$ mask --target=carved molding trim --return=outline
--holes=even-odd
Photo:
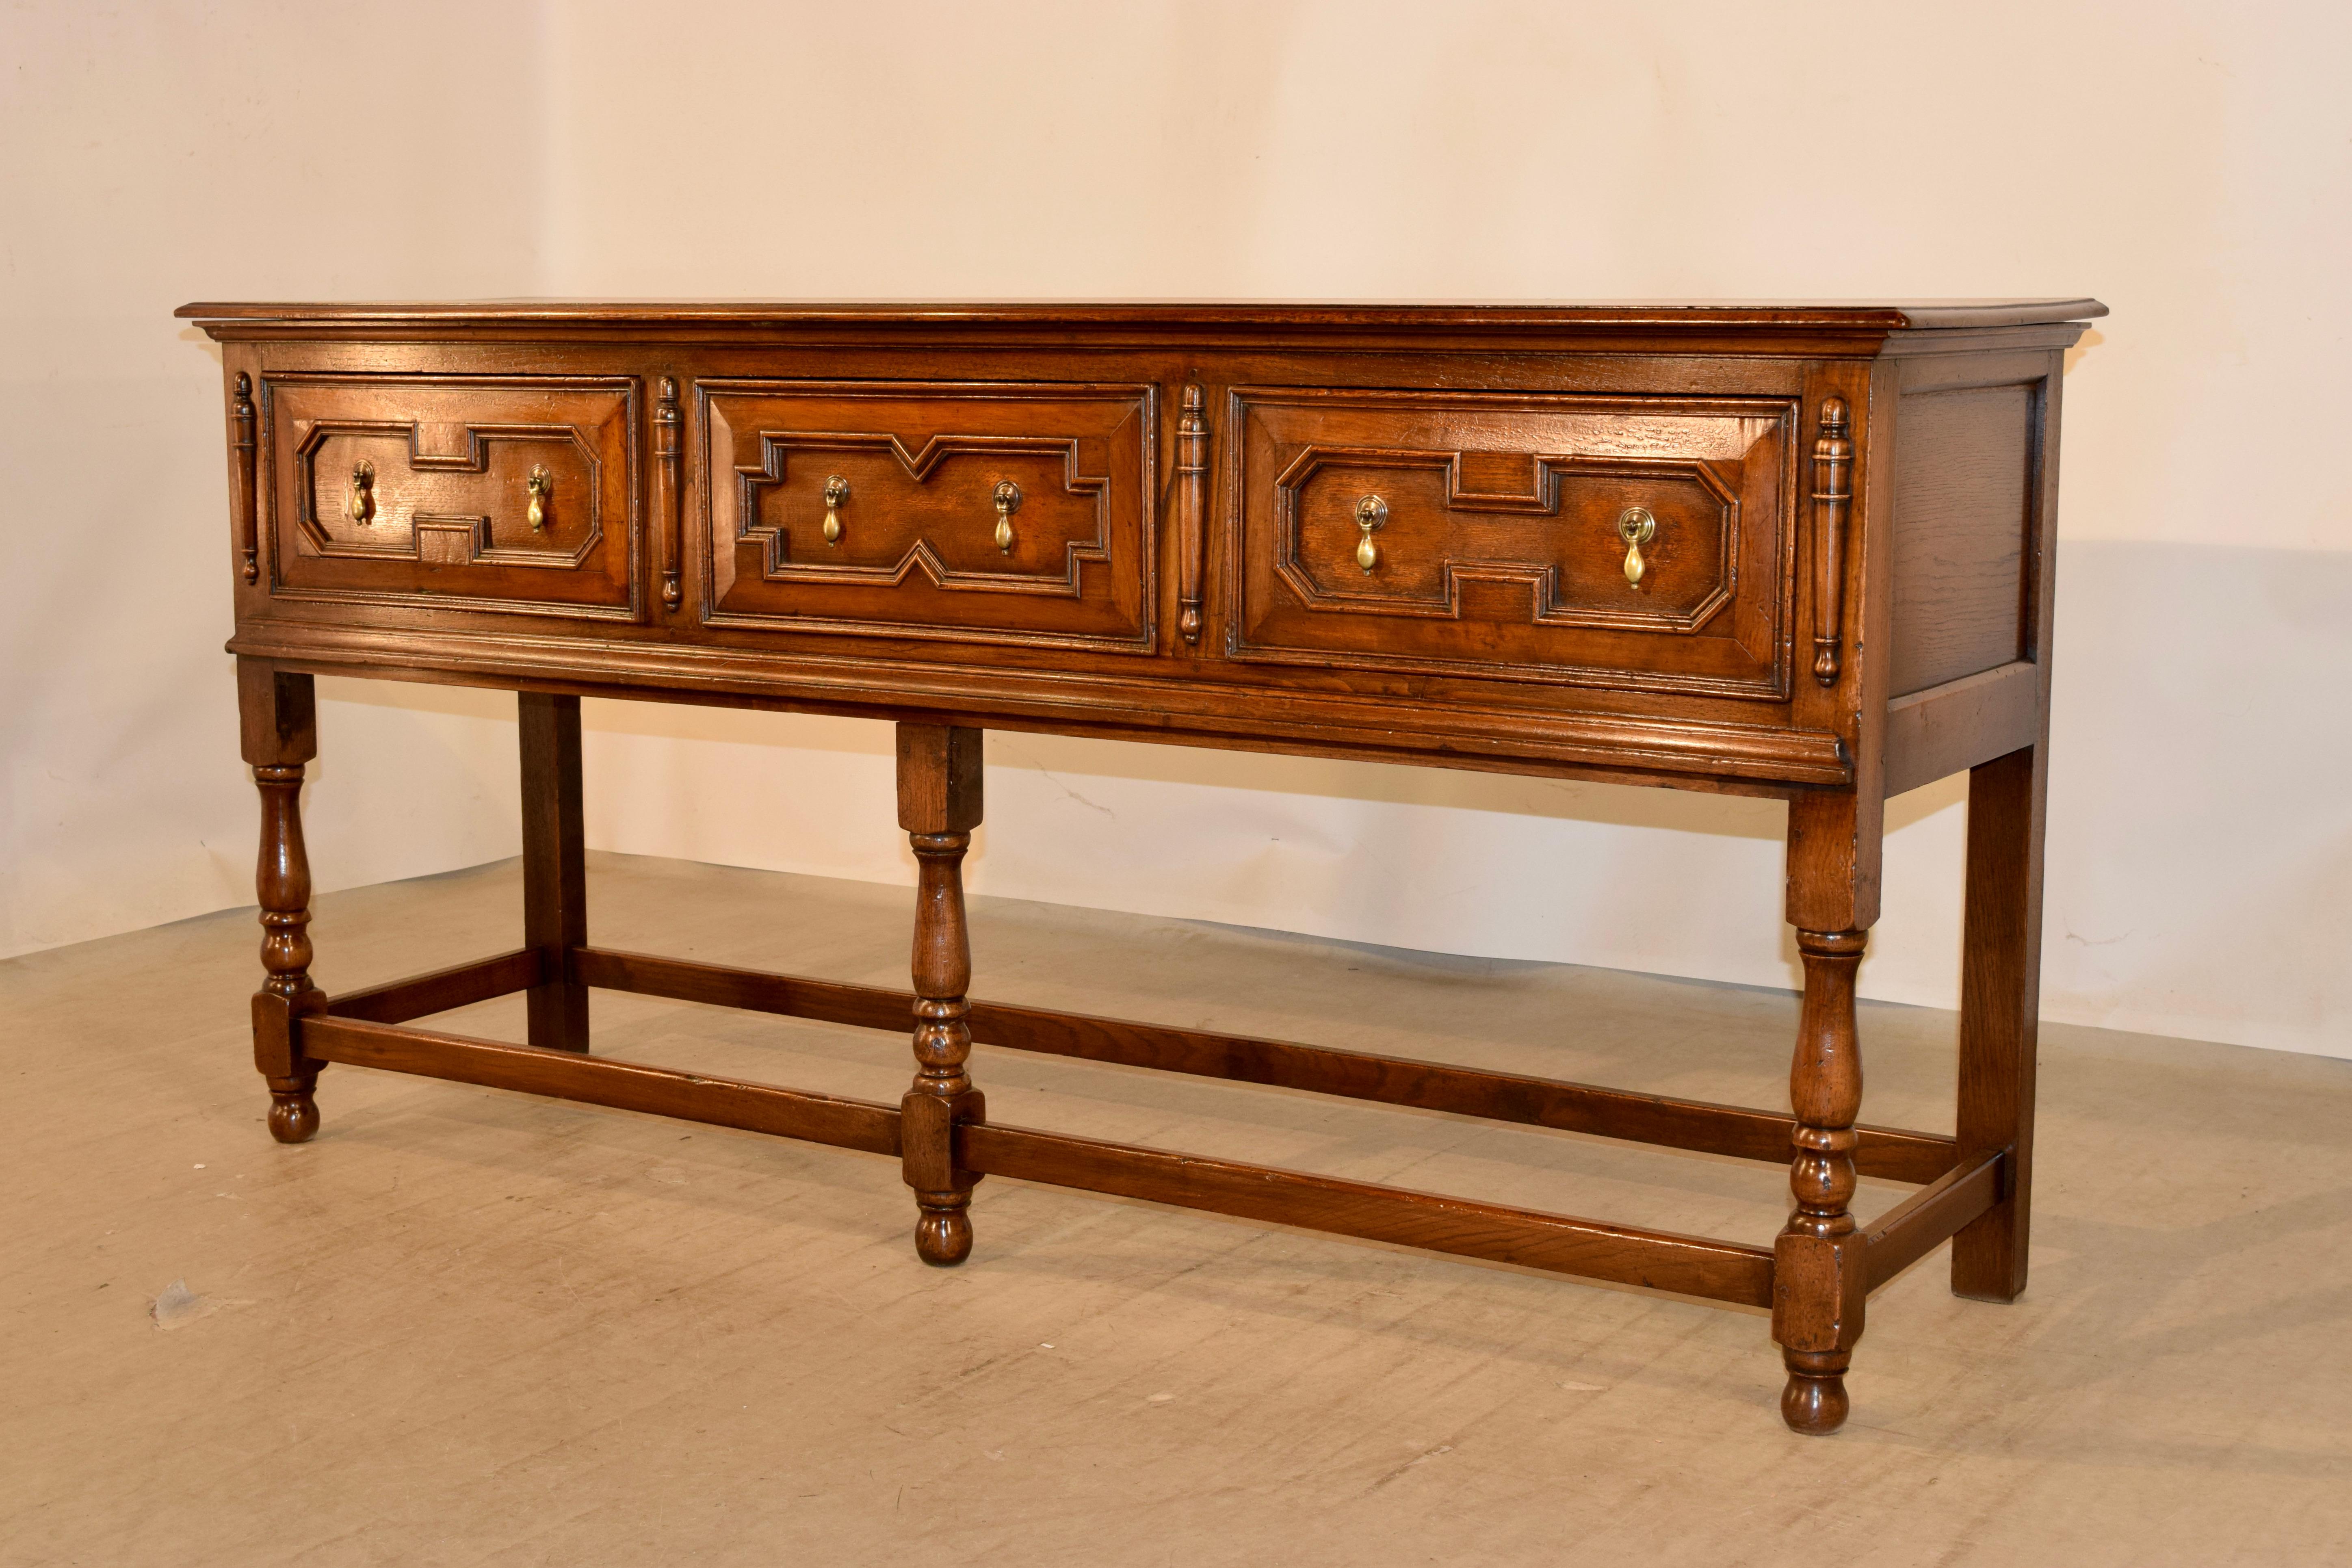
[[[663,555],[660,597],[665,608],[675,612],[682,601],[683,535],[683,489],[681,423],[676,379],[665,375],[660,381],[654,417],[657,466],[662,486],[659,512]]]
[[[1739,498],[1701,460],[1534,455],[1535,487],[1531,495],[1473,491],[1462,486],[1463,453],[1416,449],[1339,448],[1309,446],[1276,479],[1276,574],[1308,609],[1459,619],[1461,582],[1472,579],[1526,583],[1531,587],[1531,624],[1694,634],[1731,603],[1736,585]],[[1444,561],[1436,595],[1409,598],[1391,592],[1335,592],[1318,586],[1300,563],[1299,497],[1318,470],[1335,463],[1355,468],[1444,471],[1446,510],[1536,517],[1559,516],[1561,479],[1574,475],[1654,479],[1696,484],[1717,503],[1720,576],[1697,604],[1680,613],[1646,606],[1624,612],[1561,605],[1558,596],[1560,571],[1556,563]]]
[[[467,563],[476,560],[504,565],[576,569],[585,562],[603,537],[602,464],[594,449],[569,425],[467,425],[467,452],[453,456],[419,453],[419,426],[416,421],[321,420],[312,424],[295,451],[299,531],[314,553],[325,558],[417,560],[437,564]],[[586,477],[584,490],[589,521],[578,544],[572,550],[492,548],[488,516],[412,512],[410,539],[367,545],[337,539],[328,532],[317,515],[318,456],[329,442],[339,437],[387,435],[404,437],[410,445],[410,470],[488,474],[490,445],[501,441],[563,444],[578,453]],[[478,532],[479,547],[458,562],[448,540],[436,541],[434,555],[425,553],[424,533],[436,529],[446,531],[461,524]]]
[[[236,504],[242,558],[242,575],[247,584],[258,582],[258,547],[257,453],[254,408],[249,374],[240,371],[235,380],[235,398],[232,413],[236,489]]]
[[[1851,492],[1851,468],[1853,448],[1848,431],[1848,408],[1844,398],[1832,395],[1822,401],[1813,457],[1814,670],[1815,679],[1824,687],[1835,685],[1841,672],[1844,539]]]
[[[641,622],[649,595],[636,559],[645,521],[638,418],[643,383],[635,376],[436,374],[414,377],[373,372],[294,371],[257,375],[259,498],[271,559],[261,565],[273,601],[357,605],[565,620]],[[413,550],[341,552],[329,558],[309,549],[314,537],[303,523],[316,495],[299,440],[317,422],[306,414],[288,415],[288,400],[316,391],[382,392],[398,386],[433,395],[602,394],[619,400],[611,414],[584,424],[551,426],[577,447],[590,447],[608,419],[624,434],[614,463],[596,462],[593,526],[599,536],[609,531],[620,539],[623,604],[576,597],[511,597],[511,590],[480,591],[465,575],[428,586],[294,579],[303,562],[392,563],[419,560]],[[477,563],[575,569],[587,563],[553,552],[524,551],[509,557],[502,551]],[[487,466],[474,442],[465,455],[425,458],[415,468],[479,471]],[[413,422],[400,419],[388,427],[406,435],[413,452],[420,435]]]
[[[881,657],[813,658],[767,646],[705,646],[667,640],[614,639],[591,644],[555,634],[386,628],[277,621],[245,625],[228,647],[238,656],[324,664],[435,669],[463,684],[511,687],[517,676],[562,681],[584,690],[644,683],[860,710],[875,717],[952,712],[1017,729],[1026,721],[1118,731],[1129,714],[1151,714],[1150,725],[1121,738],[1234,734],[1236,722],[1265,726],[1281,735],[1264,749],[1304,755],[1362,755],[1399,762],[1436,755],[1457,766],[1493,761],[1517,772],[1528,761],[1652,773],[1715,774],[1779,784],[1851,784],[1853,768],[1844,744],[1834,732],[1708,719],[1644,717],[1549,705],[1505,707],[1446,697],[1370,696],[1168,678],[1166,674],[1068,673]]]
[[[1089,650],[1148,657],[1157,651],[1158,384],[830,380],[707,377],[695,381],[695,433],[708,473],[696,503],[703,546],[701,624],[711,627]],[[780,508],[772,491],[792,484],[791,468],[819,459],[821,474],[884,458],[896,472],[850,480],[870,525],[893,487],[910,508],[889,551],[877,550],[871,526],[849,533],[875,553],[852,563],[850,550],[800,551],[797,500]],[[990,521],[992,496],[984,487],[961,496],[949,458],[961,456],[989,468],[1043,458],[1050,471],[1019,479],[1030,500],[1019,515],[1020,552],[1010,560],[992,550],[975,563],[948,542],[926,543],[924,529],[963,525],[917,515],[954,512],[968,500],[979,523]],[[1054,507],[1058,525],[1041,536],[1037,501],[1076,500],[1095,521]],[[902,585],[917,589],[902,601],[885,596]],[[970,401],[969,426],[950,406]]]
[[[1177,470],[1179,478],[1179,631],[1185,644],[1198,646],[1202,630],[1202,605],[1205,540],[1209,436],[1205,420],[1203,391],[1196,383],[1183,386],[1178,437]]]
[[[761,431],[761,465],[739,468],[739,542],[761,545],[762,575],[771,582],[896,584],[918,568],[940,590],[1024,594],[1083,598],[1082,570],[1086,564],[1106,564],[1111,560],[1110,476],[1081,473],[1078,439],[1027,437],[937,435],[911,453],[895,436],[877,433]],[[796,562],[788,558],[783,527],[761,520],[760,491],[782,483],[787,454],[814,450],[888,451],[917,483],[923,483],[950,456],[982,454],[1032,454],[1060,457],[1064,464],[1064,492],[1092,500],[1096,526],[1092,538],[1066,542],[1062,576],[1047,576],[1024,572],[957,571],[946,565],[927,539],[918,539],[896,562],[887,566]]]
[[[1800,554],[1802,518],[1795,504],[1803,405],[1758,384],[1755,391],[1642,395],[1541,390],[1402,390],[1236,384],[1225,390],[1224,423],[1231,435],[1221,456],[1220,573],[1232,615],[1222,632],[1225,656],[1237,661],[1440,677],[1786,701],[1797,672],[1799,594],[1791,573]],[[1426,643],[1416,652],[1371,649],[1343,637],[1320,637],[1297,613],[1343,608],[1360,616],[1412,616],[1407,602],[1378,597],[1355,605],[1311,605],[1281,573],[1284,482],[1327,414],[1371,421],[1356,437],[1368,448],[1390,439],[1445,473],[1444,503],[1460,510],[1540,521],[1561,506],[1543,482],[1498,484],[1474,460],[1507,449],[1539,481],[1541,458],[1570,466],[1587,462],[1694,465],[1711,478],[1710,500],[1729,489],[1738,504],[1721,580],[1732,601],[1707,626],[1734,618],[1732,636],[1686,637],[1660,619],[1575,626],[1513,617],[1485,622],[1519,637],[1537,628],[1559,648],[1449,650]],[[1412,422],[1425,415],[1440,421],[1466,420],[1489,434],[1483,440],[1418,447]],[[1690,653],[1685,664],[1657,668],[1631,653],[1624,640],[1662,635]],[[1664,443],[1622,439],[1620,419],[1702,421],[1701,426],[1675,426]],[[1551,417],[1590,422],[1565,434],[1532,434]],[[1441,606],[1424,588],[1425,616],[1455,618],[1451,591]],[[1360,592],[1352,573],[1339,572],[1337,592]],[[1612,614],[1606,603],[1580,606],[1586,616]],[[1465,593],[1460,616],[1477,613]],[[1709,431],[1709,421],[1738,421]]]
[[[490,543],[490,518],[432,514],[419,512],[411,515],[415,559],[433,565],[468,565],[492,553]],[[540,563],[528,562],[508,563]]]

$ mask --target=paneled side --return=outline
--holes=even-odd
[[[2035,427],[2039,383],[1906,393],[1898,406],[1894,516],[1892,695],[1898,696],[1936,687],[2028,657],[2026,625],[2028,543],[2034,525]]]

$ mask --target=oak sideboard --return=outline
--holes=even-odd
[[[227,555],[244,752],[260,791],[264,984],[253,1002],[255,1050],[280,1142],[314,1134],[320,1068],[337,1062],[503,1087],[894,1156],[915,1198],[917,1254],[946,1266],[971,1253],[973,1184],[989,1174],[1121,1194],[1769,1310],[1788,1374],[1780,1410],[1799,1432],[1835,1430],[1870,1292],[1948,1239],[1957,1293],[2008,1301],[2026,1284],[2062,358],[2099,304],[2066,300],[1819,305],[193,304],[180,310],[221,342],[232,501]],[[1787,1113],[974,1000],[960,866],[982,814],[982,735],[993,728],[1769,795],[1789,803],[1786,901],[1805,981]],[[582,695],[833,713],[896,723],[898,814],[919,868],[907,993],[595,947],[587,939],[578,709]],[[1778,1237],[1724,1241],[994,1123],[967,1064],[974,1042],[1476,1116],[1789,1166],[1793,1207]],[[331,997],[310,979],[309,874],[299,809],[320,673],[515,689],[519,694],[526,913],[518,948],[461,967]],[[1854,977],[1878,910],[1884,801],[1962,770],[1969,773],[1957,1133],[1862,1125]],[[912,1033],[913,1083],[894,1106],[592,1056],[588,994],[597,987]],[[415,1026],[418,1018],[525,992],[528,1045]],[[1859,1173],[1918,1188],[1874,1220],[1850,1212]]]

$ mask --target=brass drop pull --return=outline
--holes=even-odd
[[[993,539],[1000,552],[1011,553],[1014,538],[1011,520],[1012,513],[1019,508],[1022,500],[1022,492],[1016,484],[1008,479],[998,482],[993,493],[993,501],[997,516]]]
[[[354,522],[364,525],[371,521],[374,511],[373,487],[376,473],[372,462],[362,459],[354,465],[352,473],[350,492],[347,503],[347,512]]]
[[[842,533],[842,525],[838,514],[839,508],[845,504],[850,493],[848,483],[843,476],[834,475],[826,479],[823,492],[825,510],[822,529],[823,538],[828,546],[837,544]]]
[[[546,502],[552,490],[552,476],[543,465],[533,468],[527,480],[527,489],[530,498],[526,514],[529,526],[534,531],[543,530],[546,520]]]
[[[1368,494],[1360,499],[1355,507],[1355,520],[1361,535],[1355,554],[1357,563],[1366,574],[1371,574],[1379,563],[1380,552],[1373,542],[1372,534],[1385,525],[1390,510],[1384,500],[1376,494]]]
[[[1622,566],[1629,586],[1639,587],[1648,565],[1640,547],[1653,539],[1656,531],[1656,521],[1654,515],[1643,507],[1628,507],[1617,519],[1616,531],[1628,548]]]

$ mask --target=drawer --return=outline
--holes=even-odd
[[[641,615],[635,475],[635,382],[626,378],[278,376],[264,381],[274,537],[272,591],[278,597],[360,601],[630,620]]]
[[[710,625],[978,643],[1010,643],[1147,652],[1151,648],[1154,425],[1151,387],[1055,384],[866,383],[724,380],[700,383],[709,577],[705,618]]]
[[[1793,400],[1661,398],[1242,388],[1232,394],[1239,468],[1227,559],[1235,606],[1227,648],[1233,658],[1526,681],[1783,699],[1789,691],[1793,532],[1788,519],[1797,407]],[[1635,581],[1620,520],[1650,518]]]

